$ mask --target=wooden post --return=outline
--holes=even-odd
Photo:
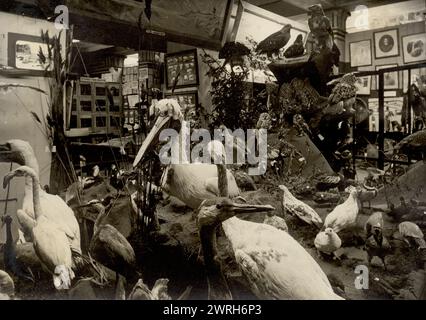
[[[384,169],[385,156],[384,153],[384,136],[385,134],[384,129],[385,131],[384,124],[384,115],[385,117],[384,110],[384,72],[380,70],[378,75],[379,81],[379,89],[378,93],[379,97],[379,125],[378,144],[378,148],[379,152],[378,157],[378,168],[382,170]]]

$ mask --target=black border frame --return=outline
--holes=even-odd
[[[404,44],[404,39],[412,36],[419,35],[426,35],[426,32],[420,32],[422,33],[417,33],[403,36],[401,39],[402,51],[403,59],[403,63],[406,64],[412,64],[421,63],[425,61],[426,61],[426,47],[425,48],[425,52],[424,59],[415,61],[407,62],[406,59]],[[426,42],[425,45],[426,46]]]
[[[189,50],[181,51],[174,53],[166,54],[165,59],[165,72],[166,88],[168,89],[172,89],[172,88],[169,84],[168,63],[168,59],[172,57],[177,57],[186,55],[190,54],[190,53],[194,55],[195,67],[194,65],[195,71],[196,79],[195,83],[188,84],[182,85],[176,85],[175,89],[182,88],[196,87],[199,86],[200,82],[199,70],[198,57],[198,53],[197,49],[191,49]]]
[[[367,40],[363,40],[352,42],[349,43],[349,52],[350,66],[353,68],[361,67],[372,66],[373,64],[373,59],[372,44],[372,40],[370,39],[365,39]],[[371,60],[369,64],[357,65],[356,66],[352,65],[352,52],[351,45],[359,43],[361,43],[362,42],[369,42],[370,46],[370,60]]]
[[[374,45],[375,59],[383,59],[392,57],[396,57],[400,56],[401,52],[400,44],[399,29],[395,28],[391,28],[393,29],[390,29],[379,31],[374,32],[373,35]],[[389,32],[393,32],[391,31],[396,31],[396,36],[395,43],[397,46],[397,54],[380,57],[377,56],[376,37],[380,34],[386,33]]]

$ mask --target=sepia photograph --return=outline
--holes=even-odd
[[[67,300],[70,306],[59,311],[100,320],[109,308],[150,319],[273,319],[272,313],[285,317],[293,306],[300,318],[309,301],[318,301],[316,312],[346,318],[333,305],[347,306],[350,301],[382,301],[397,306],[397,300],[426,300],[426,56],[426,1],[291,0],[0,0],[0,219],[0,294],[2,319],[26,310],[34,315],[63,317],[49,307]],[[389,306],[374,308],[385,320]],[[86,308],[73,307],[82,300]],[[360,317],[376,317],[369,311]],[[414,313],[412,307],[398,308]]]

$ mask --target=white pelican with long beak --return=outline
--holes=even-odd
[[[162,186],[167,193],[177,198],[193,209],[197,209],[203,200],[219,197],[218,178],[217,169],[215,165],[209,164],[190,164],[186,156],[186,152],[180,152],[180,158],[177,165],[174,160],[168,167],[164,174],[165,178]],[[162,130],[170,128],[172,122],[178,122],[183,130],[187,129],[178,102],[173,99],[163,99],[156,104],[156,111],[158,117],[154,126],[144,141],[134,161],[133,166],[137,167],[150,147],[158,142],[158,138]],[[239,189],[232,173],[228,171],[227,176],[230,196],[235,197],[239,195]],[[185,150],[186,139],[176,139],[171,150]]]
[[[204,201],[198,211],[198,221],[205,263],[210,262],[213,266],[213,275],[219,275],[216,259],[216,249],[215,228],[222,223],[223,229],[232,246],[236,260],[248,282],[252,291],[259,299],[268,300],[272,299],[323,300],[343,299],[335,294],[327,277],[319,265],[305,249],[294,239],[288,233],[271,226],[238,219],[235,215],[239,213],[251,213],[271,211],[275,209],[269,205],[257,206],[235,204],[225,197]],[[226,181],[223,170],[219,170],[219,185],[224,187],[222,194],[226,194]],[[219,289],[223,292],[225,285],[220,285]],[[225,166],[218,164],[218,169]]]
[[[71,281],[74,277],[74,273],[72,269],[73,264],[71,247],[66,233],[61,226],[52,221],[43,214],[40,199],[40,192],[41,190],[36,172],[32,169],[26,166],[21,166],[8,174],[4,177],[3,186],[5,188],[14,177],[21,176],[30,177],[32,180],[32,192],[35,218],[35,225],[32,230],[33,245],[36,253],[45,269],[53,275],[53,282],[56,289],[60,290],[65,289],[69,289],[71,285]]]
[[[44,216],[61,227],[66,233],[73,251],[81,255],[80,238],[80,229],[76,218],[72,209],[58,196],[46,193],[40,187],[39,194],[41,209]],[[4,144],[0,144],[0,162],[13,162],[30,168],[35,172],[38,182],[39,170],[39,166],[33,150],[31,146],[28,142],[20,140],[11,140]],[[25,190],[22,210],[18,210],[17,216],[25,235],[31,240],[31,234],[29,232],[35,224],[35,215],[33,203],[33,183],[31,177],[27,176],[25,179]]]

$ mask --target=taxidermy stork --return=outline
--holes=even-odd
[[[26,166],[21,166],[8,174],[4,177],[3,186],[6,187],[14,177],[24,176],[32,178],[32,191],[35,219],[35,224],[32,230],[32,236],[34,249],[44,268],[52,274],[55,288],[59,290],[65,289],[69,289],[71,285],[71,281],[74,277],[73,266],[72,253],[66,231],[59,225],[44,215],[42,209],[40,199],[40,192],[41,190],[36,172],[32,169]]]
[[[40,188],[39,191],[39,198],[42,212],[45,217],[62,228],[66,234],[72,250],[79,255],[81,254],[80,239],[80,231],[79,226],[73,211],[59,196],[49,194]],[[33,150],[31,146],[28,142],[20,140],[11,140],[4,144],[0,144],[0,162],[12,162],[17,163],[23,166],[27,166],[33,170],[38,182],[39,166]],[[35,213],[33,203],[33,181],[30,176],[26,176],[25,181],[25,189],[22,210],[18,210],[17,214],[18,220],[27,239],[31,240],[31,231],[35,224]]]
[[[181,152],[181,159],[174,159],[164,172],[164,178],[162,188],[170,195],[177,198],[193,209],[197,209],[203,200],[215,198],[219,195],[218,182],[218,173],[215,165],[198,163],[194,164],[190,164],[186,156],[185,152]],[[154,126],[144,141],[134,161],[133,166],[138,166],[148,149],[158,141],[158,137],[163,129],[170,128],[169,123],[173,120],[181,125],[182,129],[185,128],[185,122],[179,105],[177,101],[172,99],[163,99],[156,105],[158,117]],[[229,193],[230,197],[235,197],[239,195],[239,189],[232,173],[228,169],[227,174],[227,179],[229,187]],[[175,139],[171,148],[177,150],[185,150],[186,139]]]
[[[241,268],[253,292],[258,298],[267,300],[274,299],[343,299],[335,294],[327,277],[317,263],[301,245],[286,232],[271,226],[238,219],[235,215],[239,213],[251,213],[273,211],[273,207],[269,205],[257,206],[245,204],[236,204],[226,197],[204,201],[198,211],[198,222],[200,229],[200,235],[205,262],[214,263],[213,267],[209,266],[218,280],[219,269],[216,257],[217,252],[215,234],[215,228],[221,224],[227,237],[231,243],[237,263]],[[224,164],[217,164],[222,197],[226,195],[227,180],[224,174]],[[215,287],[211,286],[209,278],[209,289],[222,289],[219,294],[224,292],[225,284]],[[215,294],[209,293],[210,298]]]

